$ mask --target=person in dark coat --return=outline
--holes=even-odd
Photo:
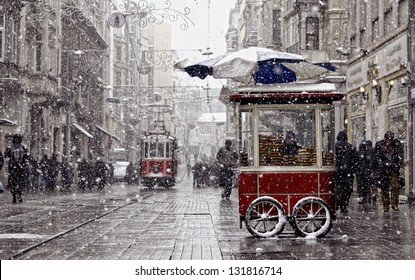
[[[46,190],[47,190],[52,192],[56,190],[57,180],[57,178],[59,171],[60,164],[57,159],[57,155],[56,154],[52,154],[51,158],[48,160],[47,167],[47,171]]]
[[[400,185],[399,180],[400,174],[400,170],[403,165],[404,155],[404,153],[401,141],[398,139],[394,139],[392,143],[393,151],[392,158],[391,163],[392,161],[391,172],[391,183],[390,192],[391,204],[391,208],[396,211],[399,211],[398,205],[399,203],[399,197]]]
[[[376,160],[375,167],[376,173],[375,175],[376,179],[376,183],[379,187],[381,191],[382,196],[382,200],[384,212],[388,212],[390,208],[390,195],[389,193],[391,185],[392,179],[392,172],[393,170],[395,149],[393,145],[394,135],[391,131],[387,131],[384,136],[384,139],[376,142],[375,149],[375,156]],[[397,205],[394,205],[394,210],[398,210]],[[399,195],[399,189],[398,192]]]
[[[83,191],[85,191],[85,189],[88,185],[87,180],[88,182],[88,178],[89,168],[87,160],[84,158],[78,165],[78,179],[79,177],[78,183],[78,187]]]
[[[27,148],[22,144],[23,140],[21,134],[14,134],[11,147],[7,148],[4,154],[4,157],[9,159],[9,170],[8,185],[10,189],[12,196],[12,202],[16,204],[17,200],[22,203],[22,192],[24,187],[26,183],[25,170],[25,163],[28,158]]]
[[[40,176],[40,185],[39,187],[43,189],[46,189],[46,183],[49,179],[48,178],[48,166],[49,160],[47,155],[45,153],[39,163],[39,167],[41,171]]]
[[[127,183],[128,184],[132,184],[132,180],[134,171],[134,167],[132,162],[130,161],[126,168],[126,171],[125,180]]]
[[[110,184],[112,184],[114,181],[114,166],[110,161],[108,164],[108,171],[109,169],[108,175],[108,179]]]
[[[348,212],[347,208],[352,191],[354,175],[357,163],[357,152],[354,146],[347,142],[347,135],[345,131],[340,131],[337,137],[337,141],[335,144],[335,190],[336,210],[338,207],[343,214]]]
[[[69,162],[67,157],[64,157],[62,162],[60,166],[61,177],[62,181],[62,186],[64,191],[69,191],[73,181],[72,179],[73,177],[73,169],[70,163]]]
[[[286,136],[283,142],[282,153],[282,155],[287,156],[294,156],[298,154],[298,151],[301,147],[297,142],[295,139],[295,133],[292,131],[287,131]]]
[[[221,180],[225,185],[225,189],[221,196],[223,198],[229,199],[232,191],[233,185],[233,181],[235,174],[232,168],[236,168],[239,160],[238,154],[236,150],[232,148],[232,140],[225,140],[225,146],[220,148],[216,156],[216,158],[219,163],[221,167]]]
[[[100,157],[98,157],[94,167],[95,179],[95,181],[97,185],[97,191],[102,191],[105,186],[106,182],[107,174],[107,168],[106,164],[102,161]]]
[[[193,187],[201,187],[203,182],[203,164],[199,159],[195,164],[192,169],[193,175]]]

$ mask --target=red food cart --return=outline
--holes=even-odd
[[[239,185],[239,203],[240,225],[244,222],[249,232],[256,237],[271,237],[281,233],[288,221],[298,235],[323,237],[330,231],[334,218],[335,201],[334,196],[334,158],[333,154],[335,139],[335,110],[333,102],[344,98],[344,94],[336,92],[333,84],[324,83],[316,84],[299,84],[261,85],[239,88],[229,95],[229,100],[234,104],[238,143],[240,152]]]

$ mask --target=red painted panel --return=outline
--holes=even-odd
[[[334,192],[334,172],[329,172],[325,173],[320,173],[320,192],[323,193]]]
[[[308,193],[313,192],[318,193],[318,177],[317,173],[271,173],[269,174],[261,174],[259,177],[259,187],[261,193],[302,193],[306,192]]]
[[[257,195],[253,195],[241,194],[239,196],[239,211],[240,215],[245,215],[247,210],[247,209],[252,201],[258,197]]]
[[[141,176],[144,177],[148,176],[149,173],[152,173],[153,169],[153,166],[157,164],[160,168],[160,173],[167,177],[171,177],[172,175],[172,168],[172,164],[171,160],[142,160],[141,163],[141,168],[140,173],[141,171]],[[170,171],[168,173],[167,169],[169,169],[170,167]]]
[[[238,186],[240,194],[241,193],[257,193],[257,174],[255,173],[241,173],[239,176],[239,186]]]

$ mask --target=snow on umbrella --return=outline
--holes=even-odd
[[[265,84],[294,82],[299,79],[303,80],[312,78],[335,68],[329,64],[313,64],[307,61],[301,55],[277,51],[267,48],[252,47],[219,56],[194,64],[186,66],[181,68],[192,77],[198,77],[203,79],[210,75],[218,79],[229,78],[242,83],[248,83],[254,78],[256,83],[261,83]]]

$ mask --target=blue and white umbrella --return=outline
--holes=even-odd
[[[335,67],[330,64],[314,64],[307,61],[301,55],[277,51],[268,48],[250,47],[251,48],[242,49],[238,51],[208,59],[195,64],[180,67],[176,66],[176,68],[184,71],[193,77],[197,77],[204,79],[208,76],[212,76],[217,79],[232,79],[239,82],[248,83],[254,80],[257,83],[267,84],[278,83],[286,83],[314,78],[325,72],[335,70]]]

